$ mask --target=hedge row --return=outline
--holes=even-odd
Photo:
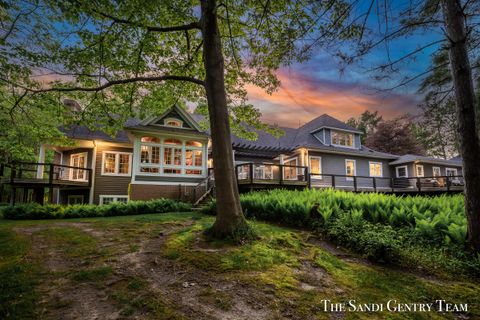
[[[0,209],[5,219],[25,220],[26,219],[61,219],[91,217],[102,217],[145,214],[175,212],[189,211],[192,205],[185,203],[176,201],[169,199],[158,199],[149,201],[131,201],[127,203],[114,203],[106,205],[89,205],[81,204],[64,206],[60,205],[42,205],[35,203],[23,204],[4,207]]]

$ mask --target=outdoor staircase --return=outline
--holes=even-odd
[[[193,194],[194,199],[193,200],[193,206],[194,210],[199,210],[209,201],[214,197],[215,193],[215,185],[214,181],[213,172],[212,172],[203,180],[196,186],[194,187]]]

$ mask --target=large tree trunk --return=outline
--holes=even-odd
[[[465,179],[465,206],[468,224],[468,240],[476,251],[480,253],[480,140],[476,126],[477,116],[474,89],[472,78],[472,74],[467,49],[467,37],[465,25],[465,18],[459,0],[442,0],[442,5],[446,31],[448,39],[450,42],[449,52],[451,73],[453,78],[455,91],[459,138],[460,142],[460,152],[463,159],[463,172]]]
[[[229,119],[224,78],[224,63],[221,42],[216,13],[217,5],[216,0],[201,0],[204,66],[206,71],[205,83],[210,122],[216,191],[217,213],[216,220],[210,232],[216,237],[232,237],[238,232],[246,231],[247,226],[240,203],[234,168],[234,161],[231,140]]]

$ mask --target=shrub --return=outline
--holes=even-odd
[[[4,218],[9,219],[21,220],[26,219],[52,219],[75,218],[132,215],[155,213],[177,212],[188,211],[191,209],[190,204],[180,202],[169,199],[158,199],[149,201],[131,201],[127,203],[114,203],[106,205],[70,205],[66,206],[49,204],[45,205],[41,205],[36,203],[22,204],[14,206],[9,206],[0,208]]]

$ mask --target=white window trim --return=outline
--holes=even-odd
[[[73,166],[73,157],[76,156],[81,156],[81,155],[85,157],[85,163],[83,168],[87,169],[86,168],[88,167],[88,152],[82,152],[78,153],[70,154],[70,158],[69,160],[70,166]],[[69,173],[69,180],[74,181],[88,181],[87,171],[85,170],[83,170],[84,179],[73,179],[73,170],[76,170],[72,168],[70,168]]]
[[[67,204],[70,205],[71,203],[70,204],[70,199],[78,198],[82,199],[81,200],[82,205],[84,202],[84,195],[68,195],[67,198]]]
[[[347,162],[349,162],[350,161],[354,163],[354,175],[352,176],[356,176],[357,175],[356,164],[356,160],[352,159],[345,159],[345,175],[347,175]],[[348,176],[350,177],[346,177],[346,181],[353,181],[353,177],[352,177]]]
[[[129,196],[127,195],[99,195],[99,204],[102,205],[105,198],[111,198],[115,199],[111,202],[113,203],[118,202],[118,199],[121,198],[126,198],[128,203],[129,199]]]
[[[369,161],[369,176],[372,177],[383,177],[383,164],[382,162],[374,161]],[[380,166],[380,175],[371,175],[370,165],[372,165],[373,164],[379,164]]]
[[[312,168],[311,161],[313,159],[318,159],[319,161],[319,172],[316,174],[314,174],[316,179],[322,179],[322,175],[321,177],[322,171],[322,157],[320,156],[309,156],[309,162],[308,164],[310,169],[310,173],[313,174],[312,172]]]
[[[422,165],[416,164],[415,167],[415,173],[416,177],[424,177],[425,175],[424,169],[424,165]],[[420,176],[418,173],[418,168],[422,167],[420,168],[422,168],[422,173]]]
[[[202,140],[195,137],[164,136],[153,135],[150,133],[146,133],[137,137],[134,145],[135,149],[134,153],[137,153],[138,155],[135,161],[135,174],[145,176],[170,177],[193,177],[191,178],[205,177],[208,172],[208,163],[207,159],[208,149],[208,142]],[[160,148],[160,163],[141,163],[141,145],[156,146]],[[165,148],[177,148],[182,150],[181,161],[181,165],[175,165],[171,164],[167,165],[164,164],[164,156]],[[190,150],[194,151],[197,150],[202,151],[202,166],[186,166],[186,150]],[[159,143],[141,142],[141,137],[144,136],[150,136],[159,138],[160,142]],[[181,141],[182,145],[167,145],[163,142],[168,139],[175,139]],[[159,173],[141,172],[141,167],[152,168],[158,168]],[[202,143],[202,147],[190,146],[186,146],[187,141],[197,141]],[[164,169],[170,169],[181,170],[181,173],[177,174],[168,173],[164,173]],[[201,170],[201,174],[186,174],[186,170]],[[171,156],[173,161],[174,152]]]
[[[293,156],[295,157],[288,158],[285,160],[284,160],[282,165],[291,166],[298,166],[299,164],[299,157],[297,156]],[[282,174],[283,174],[283,178],[286,180],[296,180],[298,176],[298,170],[295,170],[295,174],[292,177],[286,178],[285,170],[289,168],[290,167],[282,167],[284,171]],[[295,164],[286,164],[289,162],[293,162],[291,161],[295,161]]]
[[[163,125],[167,127],[183,128],[183,123],[185,122],[177,118],[169,117],[170,118],[165,118],[163,121]],[[174,121],[179,123],[181,125],[179,126],[175,126],[169,125],[166,123],[170,121]]]
[[[332,130],[331,128],[330,133],[330,141],[332,146],[335,146],[345,148],[356,149],[355,144],[355,134],[353,133],[341,130]],[[344,145],[337,144],[333,143],[333,132],[343,133],[352,135],[352,146]]]
[[[439,175],[437,176],[441,176],[442,176],[441,169],[441,167],[435,166],[433,166],[432,169],[432,176],[434,177],[438,177],[434,175],[436,174],[435,173],[435,169],[438,169],[439,173]]]
[[[396,177],[399,178],[408,178],[408,166],[404,165],[406,166],[397,166],[395,169],[396,173]],[[398,170],[402,168],[405,168],[405,171],[406,175],[404,176],[399,176]]]
[[[449,167],[445,168],[445,172],[447,177],[448,175],[448,171],[453,171],[455,172],[454,176],[458,176],[458,169],[456,168],[447,168]]]
[[[122,176],[126,177],[131,176],[132,169],[133,157],[131,152],[127,152],[113,151],[104,150],[102,153],[102,157],[101,174],[103,176]],[[107,153],[114,154],[115,154],[115,172],[113,173],[109,173],[105,172],[105,157]],[[129,155],[129,168],[128,173],[124,174],[125,173],[119,173],[120,156],[118,155],[123,154]]]

